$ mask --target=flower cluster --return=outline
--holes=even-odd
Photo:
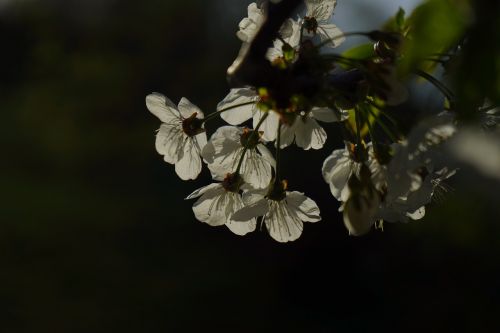
[[[316,222],[321,220],[319,208],[312,199],[300,192],[288,190],[288,182],[280,177],[280,152],[293,144],[305,150],[322,150],[327,139],[327,133],[320,123],[337,122],[344,138],[344,147],[333,151],[323,164],[322,174],[334,198],[338,200],[346,228],[352,236],[363,235],[383,222],[405,222],[423,218],[427,204],[434,198],[439,198],[447,188],[444,182],[456,172],[435,158],[443,143],[457,132],[453,114],[443,113],[426,120],[405,136],[401,134],[385,107],[403,102],[409,94],[396,75],[402,31],[376,32],[364,34],[375,41],[372,55],[362,60],[332,53],[347,37],[331,22],[336,0],[305,0],[306,10],[303,17],[289,18],[283,22],[265,56],[277,78],[265,80],[269,84],[256,86],[245,84],[231,89],[228,94],[218,105],[216,111],[205,118],[200,109],[184,98],[176,105],[163,95],[154,93],[146,97],[147,108],[163,122],[156,136],[156,149],[174,168],[181,179],[196,179],[205,163],[215,182],[193,192],[187,199],[197,199],[192,208],[197,219],[212,226],[226,225],[234,234],[244,235],[255,230],[258,222],[265,224],[270,236],[280,242],[294,241],[301,236],[304,222]],[[253,3],[248,8],[248,16],[240,22],[237,36],[248,49],[267,20],[267,8]],[[205,123],[219,115],[228,125],[217,129],[207,142]]]

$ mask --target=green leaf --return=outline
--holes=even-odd
[[[367,44],[363,44],[355,47],[348,50],[343,53],[342,54],[343,57],[356,60],[363,60],[375,57],[375,53],[373,44],[369,43]]]
[[[500,105],[500,1],[476,0],[473,4],[474,17],[481,18],[476,20],[470,29],[466,40],[459,55],[456,60],[455,66],[450,69],[453,71],[452,76],[457,97],[457,106],[460,117],[464,120],[473,120],[479,116],[477,109],[482,106],[485,102],[489,105]]]
[[[408,20],[410,26],[410,30],[403,48],[403,53],[404,57],[402,61],[400,70],[403,75],[411,72],[418,68],[424,70],[431,71],[437,64],[430,62],[425,62],[425,59],[447,51],[459,41],[468,25],[469,17],[469,12],[466,0],[428,0],[415,9]]]
[[[406,16],[405,10],[400,7],[397,13],[384,24],[382,30],[384,31],[391,32],[395,32],[403,34],[405,34],[406,28],[407,27],[405,14]]]

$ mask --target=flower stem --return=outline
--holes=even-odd
[[[485,107],[479,109],[480,112],[487,112],[495,109],[500,107],[500,105],[496,105],[495,104]]]
[[[257,101],[250,101],[252,102],[247,102],[231,106],[217,111],[210,114],[206,117],[203,119],[203,123],[208,121],[214,118],[224,112],[240,107],[257,103]]]
[[[358,146],[361,146],[362,139],[361,138],[361,129],[362,129],[360,116],[360,112],[356,107],[355,112],[355,118],[356,128],[357,142]]]
[[[255,135],[258,135],[258,130],[264,121],[268,116],[271,111],[267,111],[262,117],[254,129],[249,139],[249,140],[253,139]],[[244,147],[243,151],[240,157],[235,173],[238,174],[239,174],[244,158],[248,149],[247,147]]]
[[[281,142],[281,121],[279,121],[278,124],[277,134],[276,151],[276,171],[275,184],[277,184],[280,180],[280,152],[281,146],[280,148]]]
[[[335,40],[351,36],[368,36],[368,33],[362,32],[347,32],[349,33],[344,33],[334,37],[331,37],[325,40],[319,44],[318,43],[317,48],[320,48],[330,43],[333,43]],[[322,29],[325,34],[326,34],[326,30]]]
[[[453,101],[454,99],[454,95],[452,91],[441,82],[433,76],[421,70],[416,70],[416,74],[421,77],[425,79],[432,84],[439,90],[443,93],[443,94],[449,101]]]
[[[379,119],[378,115],[376,115],[370,107],[367,107],[366,110],[373,116],[375,121],[389,137],[393,142],[397,142],[399,141],[394,135],[390,129]]]

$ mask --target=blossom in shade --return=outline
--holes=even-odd
[[[303,229],[303,222],[316,222],[321,220],[319,209],[315,202],[302,193],[294,191],[295,192],[282,191],[278,196],[274,196],[261,190],[254,190],[243,193],[243,199],[246,206],[232,215],[231,220],[237,223],[250,221],[258,217],[262,218],[271,237],[279,242],[286,242],[293,241],[299,238]]]
[[[218,104],[217,109],[219,111],[231,108],[230,110],[221,113],[221,118],[231,125],[239,125],[251,119],[252,119],[254,129],[266,113],[260,110],[257,106],[257,104],[260,100],[260,98],[254,89],[248,88],[237,88],[235,89],[231,89],[228,95]],[[258,130],[262,132],[262,139],[266,141],[271,141],[275,140],[279,121],[279,115],[275,112],[269,109],[267,118],[262,123]]]
[[[326,141],[327,137],[326,131],[318,124],[317,120],[325,122],[334,122],[339,120],[334,111],[328,108],[314,108],[309,112],[303,112],[298,116],[295,119],[291,125],[282,124],[281,137],[281,148],[285,147],[291,144],[294,140],[298,146],[306,150],[313,149],[321,149]]]
[[[332,42],[326,45],[335,48],[345,41],[345,37],[341,37],[343,33],[336,25],[329,23],[336,5],[336,0],[305,0],[307,9],[306,16],[303,23],[307,32],[319,35],[322,41],[330,40]]]
[[[257,33],[259,29],[263,23],[265,18],[264,14],[261,8],[259,8],[255,2],[248,5],[248,16],[240,21],[239,26],[239,31],[237,32],[237,36],[241,41],[246,42],[251,42]]]
[[[255,188],[264,188],[268,186],[272,177],[272,170],[275,166],[275,161],[272,155],[262,142],[260,138],[260,133],[256,133],[252,130],[239,127],[227,126],[222,126],[212,136],[210,140],[203,150],[202,155],[207,164],[214,178],[219,180],[224,178],[227,174],[235,172],[237,168],[243,153],[245,151],[239,172],[245,182]]]
[[[207,142],[207,138],[203,125],[203,112],[186,98],[182,98],[177,106],[169,99],[163,95],[158,93],[154,93],[146,96],[146,105],[149,111],[159,118],[162,122],[161,126],[157,133],[155,146],[159,154],[163,155],[166,162],[171,164],[175,164],[175,171],[182,180],[196,179],[202,168],[201,155],[201,151]]]
[[[244,235],[255,230],[256,224],[256,219],[254,218],[244,222],[235,222],[230,220],[230,217],[237,211],[243,208],[244,204],[240,192],[239,194],[240,182],[237,175],[228,174],[222,183],[213,183],[197,190],[191,194],[185,199],[191,199],[200,198],[193,204],[193,211],[196,217],[199,221],[204,222],[212,226],[218,226],[225,225],[234,233],[238,235]]]

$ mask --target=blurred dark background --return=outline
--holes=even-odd
[[[376,231],[361,239],[347,236],[335,201],[321,178],[320,165],[333,148],[341,146],[333,126],[326,149],[316,153],[288,150],[286,173],[292,189],[303,191],[317,201],[322,211],[323,222],[306,225],[302,238],[291,244],[277,244],[262,230],[240,238],[224,227],[214,228],[194,220],[187,194],[211,181],[206,169],[198,181],[182,182],[154,150],[154,134],[161,123],[145,109],[144,96],[156,90],[177,101],[184,95],[209,114],[228,91],[224,73],[241,46],[235,35],[238,21],[246,15],[247,1],[167,1],[95,0],[83,1],[0,1],[0,110],[2,117],[0,124],[0,332],[197,332],[201,331],[240,332],[365,332],[369,331],[442,332],[498,332],[500,328],[500,237],[498,183],[484,177],[460,174],[449,183],[455,190],[447,194],[446,201],[432,204],[424,220],[408,224],[386,224],[384,232]],[[380,1],[380,7],[369,2],[369,17],[351,18],[363,12],[364,1],[340,1],[337,24],[345,31],[369,27],[392,15],[397,2]],[[218,123],[208,125],[212,133]]]

